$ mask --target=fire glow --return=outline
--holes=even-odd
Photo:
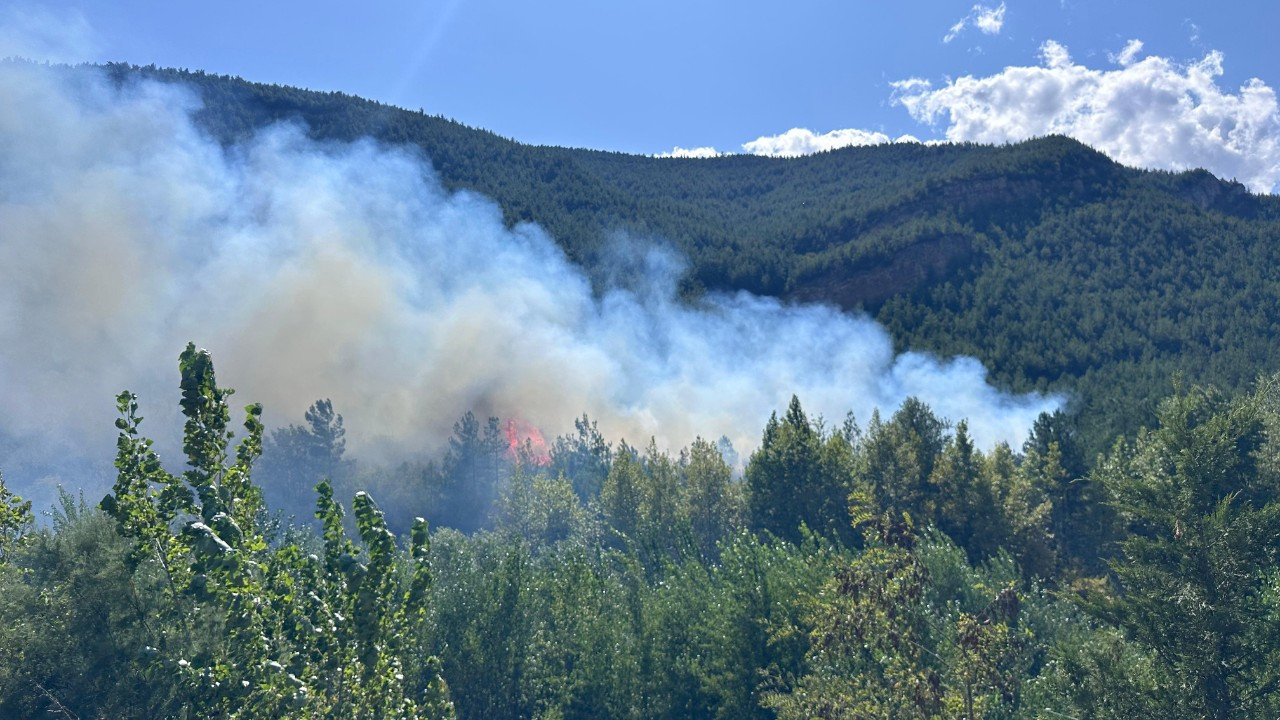
[[[521,419],[512,417],[508,419],[504,428],[505,435],[508,442],[508,457],[511,461],[543,466],[549,465],[551,460],[547,444],[540,430],[535,426]]]

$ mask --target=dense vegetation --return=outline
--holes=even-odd
[[[134,395],[119,395],[118,481],[98,507],[67,496],[50,524],[35,526],[29,506],[0,485],[0,715],[7,717],[310,717],[1133,718],[1271,718],[1280,710],[1280,388],[1270,380],[1235,398],[1200,389],[1181,389],[1161,405],[1157,425],[1115,445],[1090,471],[1084,466],[1075,430],[1064,415],[1043,415],[1022,449],[975,450],[961,421],[952,428],[918,401],[908,401],[890,417],[832,427],[807,417],[798,400],[769,421],[741,479],[736,479],[713,444],[698,439],[677,455],[605,441],[586,418],[551,446],[550,458],[496,441],[497,422],[462,418],[445,459],[422,468],[364,469],[344,458],[342,418],[326,400],[315,404],[303,425],[280,429],[265,440],[258,404],[246,407],[244,429],[233,446],[228,391],[217,386],[210,355],[189,346],[180,359],[187,470],[167,472],[142,432]],[[469,534],[380,511],[368,492],[354,494],[352,523],[334,496],[357,486],[399,490],[405,503],[469,524]],[[315,523],[284,524],[263,506],[262,497],[315,480]],[[263,488],[251,477],[262,454]]]
[[[1156,399],[1167,393],[1172,375],[1241,391],[1258,376],[1277,369],[1276,337],[1280,328],[1280,197],[1251,195],[1241,186],[1198,171],[1175,174],[1127,169],[1071,139],[1050,137],[1009,146],[899,144],[846,149],[793,159],[739,156],[704,159],[654,158],[585,150],[528,146],[450,121],[337,93],[319,93],[192,72],[113,65],[107,69],[121,83],[145,77],[188,85],[204,102],[196,121],[222,142],[234,142],[275,121],[301,122],[316,139],[348,141],[368,136],[384,143],[420,148],[449,188],[475,190],[497,201],[509,223],[532,221],[544,226],[571,258],[603,277],[612,235],[622,231],[671,243],[690,260],[685,291],[742,290],[868,310],[889,328],[899,347],[978,357],[1002,386],[1017,391],[1052,388],[1071,392],[1089,454],[1105,449],[1115,435],[1155,421]]]
[[[923,718],[1276,718],[1280,707],[1280,380],[1273,380],[1280,302],[1280,202],[1200,172],[1173,174],[1129,170],[1064,137],[1005,147],[889,145],[786,160],[743,156],[687,161],[524,145],[439,118],[361,100],[181,71],[108,65],[117,83],[144,77],[187,84],[205,100],[196,122],[226,144],[274,121],[301,121],[318,140],[374,139],[422,148],[449,188],[476,190],[496,200],[509,222],[537,221],[602,283],[611,234],[623,231],[670,241],[690,259],[685,293],[741,289],[871,311],[904,347],[977,355],[1005,387],[1071,389],[1071,412],[1040,416],[1024,446],[977,450],[961,418],[953,424],[914,399],[862,426],[809,417],[797,399],[762,427],[760,445],[736,476],[716,444],[696,437],[678,453],[604,437],[587,416],[545,450],[511,444],[498,418],[460,417],[443,457],[394,467],[367,466],[345,455],[343,418],[330,401],[318,400],[299,424],[266,433],[258,405],[247,406],[239,433],[209,356],[191,346],[180,356],[185,470],[157,458],[130,393],[118,395],[117,484],[100,503],[68,495],[45,523],[0,481],[0,717]]]

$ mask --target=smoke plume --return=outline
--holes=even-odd
[[[427,160],[412,150],[362,143],[313,143],[298,126],[272,126],[245,143],[226,148],[207,138],[190,121],[199,101],[181,87],[145,82],[115,87],[93,72],[10,63],[0,65],[0,441],[0,466],[14,479],[21,468],[53,467],[52,459],[87,458],[109,463],[114,453],[114,395],[125,387],[140,394],[148,420],[142,427],[172,454],[178,446],[176,356],[189,338],[212,351],[222,385],[238,388],[237,401],[265,403],[269,425],[298,422],[311,401],[328,396],[346,418],[350,451],[363,458],[439,449],[462,412],[519,417],[553,437],[586,411],[609,438],[679,448],[697,436],[727,436],[740,451],[752,449],[769,414],[797,393],[809,412],[840,420],[851,409],[863,421],[874,406],[891,410],[908,396],[917,395],[944,417],[967,418],[978,443],[1019,442],[1037,414],[1058,404],[1055,398],[1004,395],[987,384],[981,364],[967,357],[944,361],[913,353],[895,356],[888,335],[871,320],[819,306],[795,306],[747,294],[713,295],[689,306],[675,297],[680,259],[650,244],[621,240],[625,280],[600,295],[543,231],[532,225],[505,227],[498,208],[483,196],[443,191]]]

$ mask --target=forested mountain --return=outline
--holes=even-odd
[[[766,422],[738,477],[720,445],[695,437],[681,450],[605,437],[585,414],[572,432],[536,446],[499,418],[464,413],[442,453],[387,466],[347,456],[343,416],[329,399],[315,402],[299,424],[267,431],[260,403],[235,413],[208,353],[189,343],[178,357],[183,469],[151,441],[166,419],[143,426],[138,395],[119,393],[114,487],[100,502],[65,494],[44,524],[0,476],[0,717],[756,718],[1276,718],[1280,711],[1280,381],[1275,369],[1280,201],[1198,172],[1174,174],[1128,170],[1070,139],[1052,137],[1007,147],[892,145],[795,158],[666,159],[524,145],[445,120],[361,100],[187,72],[113,65],[106,70],[120,84],[142,77],[186,84],[203,97],[198,123],[228,145],[275,121],[298,121],[318,140],[376,139],[421,148],[449,186],[493,197],[509,222],[537,221],[603,284],[610,236],[624,231],[673,243],[690,259],[684,295],[739,289],[869,311],[889,327],[900,347],[977,355],[1007,387],[1070,389],[1080,413],[1041,413],[1022,447],[977,448],[963,417],[951,424],[915,397],[861,425],[808,414],[795,396]]]
[[[897,144],[844,149],[791,159],[739,155],[705,159],[657,158],[587,150],[528,146],[456,122],[336,93],[320,93],[196,72],[114,65],[107,68],[120,83],[144,77],[191,86],[204,103],[195,118],[214,136],[229,143],[279,120],[303,123],[313,138],[348,141],[363,137],[421,148],[449,188],[474,190],[497,201],[508,223],[531,221],[543,226],[576,262],[596,269],[608,238],[620,231],[671,243],[689,259],[685,292],[736,289],[869,311],[889,328],[899,348],[976,356],[990,369],[995,381],[1015,391],[1054,389],[1072,392],[1092,450],[1102,449],[1114,434],[1153,420],[1154,399],[1168,392],[1174,374],[1235,389],[1276,367],[1280,314],[1280,197],[1251,195],[1242,185],[1196,171],[1175,174],[1128,169],[1073,140],[1054,136],[1007,146]]]

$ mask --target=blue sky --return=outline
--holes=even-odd
[[[338,90],[453,118],[526,142],[656,154],[679,148],[743,152],[744,144],[799,128],[822,134],[841,130],[858,132],[753,145],[747,151],[781,153],[900,138],[1006,141],[1044,132],[1070,133],[1130,164],[1173,168],[1202,166],[1270,192],[1280,183],[1280,118],[1273,91],[1280,82],[1280,2],[1106,2],[1095,0],[973,2],[668,2],[437,0],[429,2],[259,2],[183,3],[128,0],[53,2],[0,4],[0,52],[64,60],[115,61],[183,67],[320,90]],[[1034,78],[1008,69],[1049,69]],[[965,76],[985,83],[952,84]]]

